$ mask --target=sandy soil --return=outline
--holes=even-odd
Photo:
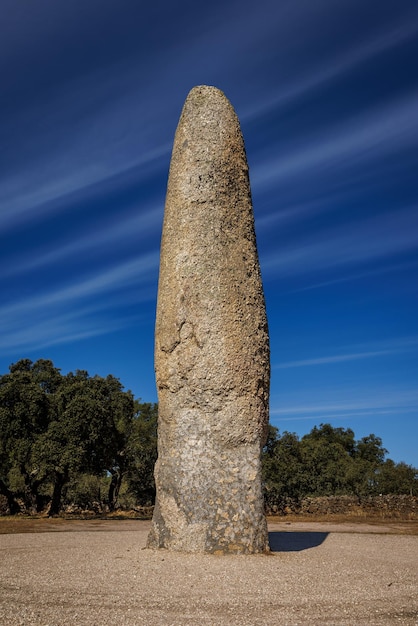
[[[0,624],[15,626],[107,625],[186,626],[201,624],[214,626],[259,625],[366,625],[418,624],[418,536],[405,534],[395,524],[367,525],[274,522],[269,525],[272,554],[268,556],[230,556],[192,555],[144,549],[149,523],[141,521],[91,521],[85,522],[40,520],[41,533],[21,532],[0,535]],[[0,521],[0,534],[8,529]]]

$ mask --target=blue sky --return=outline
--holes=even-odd
[[[0,257],[0,373],[21,358],[50,358],[64,373],[83,368],[91,374],[114,375],[142,401],[156,401],[153,362],[153,337],[161,228],[171,146],[181,109],[189,89],[198,84],[216,85],[226,93],[240,118],[249,160],[257,236],[271,336],[271,423],[302,435],[321,422],[352,429],[359,438],[372,432],[382,438],[391,458],[418,466],[418,195],[418,6],[415,0],[273,0],[156,1],[149,5],[135,0],[3,1],[0,46]]]

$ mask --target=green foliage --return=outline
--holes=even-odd
[[[110,375],[105,378],[97,376],[90,377],[86,371],[78,370],[65,376],[47,360],[32,361],[25,359],[10,366],[10,372],[0,378],[0,493],[6,496],[11,512],[18,512],[22,507],[27,511],[40,511],[45,505],[45,501],[49,499],[50,515],[58,513],[65,494],[71,493],[80,500],[80,506],[93,497],[93,485],[101,483],[100,498],[112,509],[116,507],[122,480],[128,476],[130,488],[148,501],[153,495],[153,467],[156,445],[156,405],[142,404],[134,400],[132,393],[124,390],[119,380]],[[135,477],[136,472],[142,482],[142,488]],[[103,495],[104,485],[107,492]]]
[[[386,459],[376,470],[374,476],[374,489],[375,493],[390,494],[394,493],[410,495],[417,495],[418,491],[418,474],[417,469],[402,462],[396,464],[390,459]]]
[[[22,359],[9,367],[9,372],[0,377],[0,494],[6,496],[10,512],[37,512],[48,506],[50,515],[58,513],[62,504],[99,510],[113,510],[121,504],[132,507],[152,504],[155,498],[154,467],[157,456],[157,434],[158,408],[156,404],[142,403],[135,399],[130,391],[125,391],[119,380],[110,375],[105,378],[89,375],[84,369],[64,375],[48,360],[40,359],[34,363],[28,359]],[[353,430],[322,424],[300,439],[296,434],[288,432],[281,433],[271,425],[263,452],[263,476],[266,504],[271,507],[284,508],[289,500],[297,501],[307,496],[354,494],[360,498],[380,494],[418,494],[418,474],[414,467],[385,458],[387,453],[380,438],[373,434],[356,441]]]
[[[47,428],[53,411],[53,407],[48,394],[43,385],[47,386],[47,381],[59,374],[50,361],[40,361],[35,367],[29,359],[24,359],[10,367],[10,373],[0,377],[0,431],[2,435],[0,447],[0,492],[8,498],[10,508],[15,511],[19,509],[18,498],[22,500],[26,509],[34,512],[42,507],[42,499],[39,495],[39,488],[47,478],[43,466],[39,464],[35,450],[37,440]]]
[[[128,492],[135,497],[137,503],[141,505],[150,505],[154,503],[155,497],[154,467],[157,457],[157,432],[158,404],[145,403],[141,404],[137,402],[135,404],[135,412],[129,445],[130,464],[127,476]]]
[[[278,509],[284,508],[289,498],[298,501],[307,496],[354,495],[361,497],[380,494],[409,494],[416,495],[418,491],[418,477],[417,470],[403,463],[396,464],[389,459],[385,460],[386,451],[380,438],[372,434],[356,441],[352,429],[335,428],[328,424],[322,424],[300,439],[296,434],[284,432],[281,436],[276,428],[270,426],[269,436],[263,452],[263,474],[267,506],[274,506]]]
[[[77,508],[88,510],[102,511],[104,503],[109,489],[110,477],[105,475],[99,476],[93,475],[89,473],[80,473],[73,476],[64,489],[62,494],[63,504],[69,506],[76,505]]]
[[[263,455],[263,478],[265,490],[265,498],[267,505],[275,505],[284,506],[287,498],[298,499],[306,481],[301,444],[298,438],[294,433],[284,432],[280,438],[278,429],[270,425],[269,428],[268,436]]]

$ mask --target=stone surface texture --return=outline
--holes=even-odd
[[[200,86],[192,89],[185,102],[175,137],[167,191],[161,253],[155,340],[155,364],[159,403],[158,458],[155,470],[157,498],[148,547],[190,552],[229,553],[255,553],[268,551],[267,529],[263,506],[260,454],[267,432],[270,372],[268,328],[256,245],[247,160],[238,118],[224,94],[214,87]]]

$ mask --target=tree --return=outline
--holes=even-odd
[[[378,437],[373,434],[364,437],[357,442],[355,456],[362,459],[375,466],[382,464],[387,453],[387,450],[383,447],[381,438]]]
[[[135,498],[138,503],[142,505],[149,505],[154,503],[155,497],[154,467],[157,457],[157,438],[158,404],[135,402],[135,411],[131,434],[128,447],[129,463],[129,470],[126,477],[129,491]]]
[[[90,377],[86,371],[77,371],[75,375],[71,373],[66,376],[57,396],[57,409],[55,417],[39,442],[40,455],[48,459],[49,472],[53,479],[53,491],[50,511],[51,515],[59,512],[64,486],[78,474],[89,473],[97,477],[108,471],[111,475],[109,495],[109,506],[113,509],[123,475],[126,470],[126,448],[133,415],[133,395],[124,391],[119,380],[109,375],[106,379],[98,376]]]
[[[120,381],[112,376],[102,378],[97,376],[91,377],[83,370],[63,376],[51,361],[41,360],[34,363],[28,359],[24,359],[10,366],[10,373],[0,377],[0,425],[2,436],[0,442],[0,493],[7,497],[10,511],[14,513],[20,510],[19,499],[23,500],[26,511],[39,511],[45,503],[40,488],[45,491],[49,485],[50,509],[51,516],[59,512],[65,487],[80,474],[89,473],[94,476],[111,475],[110,505],[114,504],[122,478],[127,469],[127,454],[134,414],[134,399],[131,393],[124,391]]]
[[[370,495],[374,495],[379,492],[376,482],[376,477],[378,469],[383,463],[387,451],[382,445],[382,440],[372,433],[356,442],[354,458],[354,462],[347,476],[347,482],[349,490],[359,497]]]
[[[417,495],[418,491],[418,474],[417,469],[403,462],[395,463],[390,459],[388,459],[378,467],[375,474],[375,492],[382,494],[395,494]]]
[[[36,512],[42,508],[43,501],[38,489],[48,479],[33,453],[36,440],[47,427],[51,417],[52,405],[46,392],[47,380],[58,377],[59,373],[50,361],[41,361],[34,364],[28,359],[24,359],[10,366],[10,373],[0,377],[0,425],[2,436],[0,447],[0,490],[8,499],[10,510],[14,512],[20,509],[18,498],[22,499],[27,510]]]
[[[355,454],[355,446],[354,433],[351,429],[335,428],[328,424],[322,424],[318,427],[314,427],[310,433],[302,437],[301,443],[302,451],[307,478],[307,495],[338,495],[347,492],[347,475],[352,467]]]
[[[297,501],[304,495],[306,479],[301,446],[298,435],[285,431],[280,437],[278,429],[270,425],[266,444],[264,448],[262,461],[263,467],[263,480],[266,504],[270,506],[277,506],[284,509],[289,498]]]
[[[295,501],[307,496],[322,496],[352,494],[362,497],[382,493],[417,493],[417,470],[403,463],[396,464],[389,459],[385,460],[387,450],[383,447],[381,438],[371,434],[356,441],[352,429],[336,428],[328,424],[319,424],[300,440],[296,434],[285,432],[281,436],[276,428],[270,426],[267,442],[263,452],[263,476],[266,504],[283,508],[289,498]]]

